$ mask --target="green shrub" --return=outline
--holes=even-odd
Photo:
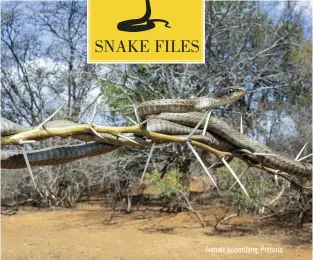
[[[153,194],[160,194],[160,193],[165,196],[170,197],[178,193],[178,191],[182,189],[182,185],[181,181],[182,175],[177,169],[173,169],[168,173],[163,177],[165,178],[160,179],[160,175],[161,174],[156,171],[154,171],[146,175],[146,182],[150,184],[148,189],[148,193]]]
[[[259,170],[254,168],[250,168],[240,179],[242,183],[246,189],[250,197],[250,200],[242,190],[238,183],[237,183],[225,197],[225,203],[234,205],[234,206],[242,209],[247,208],[258,208],[263,203],[266,198],[266,194],[270,191],[276,188],[273,176],[263,173]],[[226,193],[235,181],[235,180],[231,173],[224,167],[217,170],[220,176],[219,181],[219,186],[222,196]],[[241,161],[235,158],[230,164],[230,165],[238,177],[247,168],[246,164]]]

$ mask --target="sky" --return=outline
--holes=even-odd
[[[312,35],[312,1],[297,1],[298,4],[296,8],[301,9],[302,11],[304,27],[304,32],[305,36],[307,39],[311,39]],[[263,6],[264,10],[274,21],[278,19],[280,16],[285,4],[286,4],[286,1],[263,1],[264,5]],[[42,64],[42,68],[47,68],[57,66],[60,68],[63,66],[61,64],[53,63],[54,62],[50,59],[45,59],[40,58],[36,63],[38,64]],[[95,98],[99,93],[99,88],[96,88],[91,94],[91,99],[93,95]],[[44,41],[50,42],[51,40],[51,36],[47,34],[42,36],[46,40]],[[7,1],[3,0],[1,1],[4,2],[9,2]],[[38,2],[33,4],[39,4],[39,0]],[[1,4],[2,7],[6,4]],[[66,71],[66,68],[64,68],[64,71]],[[29,1],[26,2],[30,3]],[[272,4],[275,3],[275,5]]]
[[[306,1],[300,0],[302,1],[296,1],[297,3],[296,10],[301,10],[301,14],[303,18],[304,34],[305,38],[312,41],[312,15],[313,1]],[[264,5],[263,6],[266,13],[275,21],[279,18],[284,7],[287,1],[263,1]],[[271,3],[275,3],[275,5],[271,5]]]

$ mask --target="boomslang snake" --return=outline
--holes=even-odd
[[[211,117],[207,127],[208,131],[220,137],[227,141],[234,146],[240,149],[246,149],[254,153],[266,153],[272,155],[266,156],[258,156],[259,160],[266,165],[272,168],[292,174],[296,174],[301,175],[304,177],[310,177],[312,173],[312,165],[308,163],[301,163],[276,153],[266,146],[237,131],[225,122],[214,117]],[[158,118],[176,123],[193,127],[200,121],[203,116],[203,113],[194,112],[189,113],[162,113],[156,117]]]
[[[69,145],[43,149],[32,151],[27,151],[27,156],[31,166],[42,166],[57,165],[66,163],[83,158],[87,157],[94,156],[111,152],[119,148],[119,146],[114,145],[105,143],[92,142],[85,144]],[[15,151],[7,150],[1,152],[1,168],[11,169],[26,168],[26,163],[23,155],[21,151]]]
[[[228,105],[234,102],[240,98],[245,94],[245,90],[241,88],[226,88],[213,92],[210,96],[193,99],[166,99],[147,101],[139,105],[138,109],[138,113],[141,120],[145,120],[152,115],[152,119],[146,124],[147,130],[172,135],[187,135],[192,129],[187,127],[193,127],[203,118],[203,113],[195,112],[190,111],[200,111],[204,109],[208,110],[216,107]],[[307,163],[301,163],[275,153],[267,147],[235,130],[226,123],[212,116],[208,125],[208,132],[206,136],[202,136],[196,131],[193,139],[197,139],[217,149],[226,151],[237,149],[246,149],[252,152],[275,154],[271,156],[258,156],[258,159],[267,166],[289,173],[307,177],[311,175],[312,169],[312,165]],[[84,145],[72,146],[68,150],[66,147],[50,148],[37,151],[28,152],[28,154],[36,154],[36,162],[32,163],[30,159],[31,165],[53,165],[63,163],[59,155],[63,153],[64,157],[68,157],[70,161],[81,158],[109,152],[118,148],[129,145],[126,141],[118,140],[113,136],[109,134],[103,134],[104,140],[92,134],[81,134],[71,136],[74,138],[86,141],[98,141],[106,144],[100,152],[101,146],[97,147],[97,142],[90,146],[100,148],[82,153],[75,151],[81,149],[85,149]],[[16,134],[28,130],[8,120],[2,118],[1,123],[1,135],[3,136]],[[11,168],[21,168],[26,166],[22,163],[16,157],[8,155],[6,150],[2,150],[1,160],[3,169],[9,164]],[[52,121],[45,124],[45,128],[53,127],[57,127],[76,124],[70,121]],[[42,154],[43,164],[38,163]],[[148,144],[144,141],[142,141],[143,146]],[[18,156],[19,152],[13,152]],[[51,152],[57,150],[59,152]],[[67,162],[65,158],[63,162]],[[14,165],[16,159],[16,167]]]

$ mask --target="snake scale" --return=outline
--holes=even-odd
[[[194,112],[190,111],[200,111],[231,104],[240,98],[245,94],[245,90],[241,88],[225,88],[213,92],[210,96],[193,99],[166,99],[147,101],[139,105],[138,112],[140,119],[144,120],[150,117],[153,118],[147,122],[146,126],[147,130],[172,135],[188,135],[193,127],[202,119],[204,113]],[[266,153],[274,154],[274,156],[258,156],[258,159],[267,166],[287,172],[291,174],[298,174],[302,176],[311,176],[312,169],[312,165],[307,163],[301,163],[280,155],[274,152],[266,146],[246,136],[235,130],[226,123],[216,118],[211,117],[206,135],[202,136],[198,130],[192,138],[208,144],[217,149],[224,151],[232,151],[235,149],[246,149],[251,152]],[[31,159],[36,157],[31,164],[35,166],[40,165],[53,165],[65,162],[67,157],[69,161],[112,151],[126,145],[132,145],[124,140],[117,140],[115,137],[108,134],[102,134],[104,139],[91,134],[81,134],[72,137],[85,141],[98,141],[90,146],[94,148],[90,150],[87,144],[79,146],[52,148],[29,152]],[[4,149],[1,156],[2,167],[21,168],[26,166],[15,156],[21,156],[21,152],[9,155]],[[1,124],[1,135],[5,136],[28,130],[2,117]],[[70,121],[50,121],[44,127],[56,127],[76,124]],[[84,153],[76,152],[81,149],[85,149]],[[146,144],[146,141],[141,141],[142,146]],[[103,146],[96,146],[101,142]],[[65,158],[62,162],[61,155]]]

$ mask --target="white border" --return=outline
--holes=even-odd
[[[195,61],[193,62],[189,60],[187,61],[180,60],[176,61],[154,61],[150,60],[144,61],[132,61],[122,60],[116,61],[112,60],[98,61],[90,61],[89,58],[89,29],[88,31],[89,25],[89,1],[91,0],[87,0],[87,28],[86,26],[87,33],[86,31],[87,37],[87,45],[86,43],[87,49],[87,64],[205,64],[205,2],[208,0],[202,0],[202,7],[203,11],[202,16],[202,23],[203,29],[202,27],[203,41],[203,48],[201,57],[201,61]]]

